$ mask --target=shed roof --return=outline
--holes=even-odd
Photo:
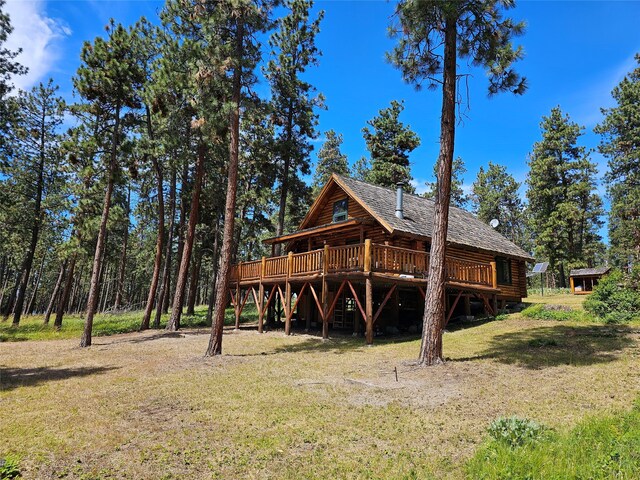
[[[607,266],[603,266],[599,267],[592,268],[574,269],[570,270],[570,277],[589,276],[600,276],[608,273],[611,267]]]
[[[410,194],[404,193],[403,206],[404,218],[400,219],[395,215],[396,203],[396,192],[392,189],[333,174],[332,178],[351,195],[355,197],[366,209],[392,233],[398,232],[426,238],[431,238],[433,230],[434,201],[429,199]],[[447,240],[451,243],[498,253],[531,261],[533,257],[488,225],[481,221],[474,215],[462,209],[455,207],[450,207]]]

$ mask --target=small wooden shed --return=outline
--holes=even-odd
[[[576,295],[592,293],[593,289],[600,279],[610,271],[611,267],[607,266],[593,268],[575,269],[570,270],[570,283],[571,293]]]

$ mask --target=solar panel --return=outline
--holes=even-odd
[[[536,263],[533,269],[532,273],[545,273],[547,270],[549,263],[550,262],[545,262],[541,263]]]

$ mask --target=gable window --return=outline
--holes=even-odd
[[[511,260],[503,257],[496,257],[497,280],[498,284],[507,285],[512,285],[512,279]]]
[[[348,199],[346,198],[341,200],[336,201],[333,206],[333,213],[332,222],[337,222],[347,220],[348,216]]]

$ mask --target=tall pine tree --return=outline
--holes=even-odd
[[[495,219],[499,221],[496,230],[504,236],[527,251],[529,247],[526,237],[526,219],[523,203],[518,193],[521,186],[507,170],[505,166],[500,165],[489,162],[487,169],[481,166],[472,187],[471,201],[473,211],[481,221],[488,223]]]
[[[466,194],[464,190],[464,180],[463,176],[467,171],[463,161],[461,157],[457,157],[453,160],[450,199],[451,205],[460,208],[467,208],[470,200],[469,195]],[[437,191],[437,182],[428,184],[429,189],[424,196],[428,198],[435,198]],[[438,165],[437,162],[434,166],[434,175],[437,179]]]
[[[530,171],[527,180],[531,231],[537,256],[548,260],[552,271],[557,274],[560,287],[566,287],[570,268],[580,266],[594,266],[601,241],[597,231],[602,225],[601,217],[603,213],[602,201],[596,191],[596,166],[589,158],[589,150],[577,144],[584,128],[570,120],[569,116],[564,114],[559,107],[554,107],[548,117],[544,117],[541,123],[542,139],[535,144],[529,160]]]
[[[271,87],[273,115],[276,128],[275,157],[280,163],[278,202],[276,236],[282,235],[285,231],[289,197],[297,193],[298,189],[289,189],[293,178],[299,173],[306,174],[310,173],[309,153],[313,149],[310,140],[317,137],[317,119],[316,108],[323,106],[323,96],[315,94],[315,88],[308,82],[302,79],[302,75],[310,66],[317,65],[320,53],[315,44],[315,38],[319,31],[324,12],[320,12],[315,20],[311,20],[309,12],[313,5],[311,0],[285,0],[284,5],[288,10],[288,14],[278,20],[278,28],[269,41],[274,57],[267,66],[264,72]]]
[[[325,133],[325,141],[318,152],[318,161],[315,170],[313,180],[313,196],[316,197],[319,192],[329,179],[333,173],[341,175],[349,175],[350,173],[347,158],[340,150],[343,140],[342,134],[337,134],[334,130],[330,130]]]
[[[21,183],[23,188],[21,204],[31,211],[25,217],[29,226],[29,239],[20,268],[20,274],[15,291],[15,303],[13,309],[13,325],[18,326],[23,311],[27,289],[45,214],[44,202],[54,183],[60,176],[60,138],[58,130],[62,122],[65,106],[64,100],[56,95],[58,87],[50,80],[46,85],[41,83],[28,92],[21,92],[17,100],[17,119],[13,131],[16,141],[11,165],[12,177]]]
[[[420,88],[425,81],[432,88],[442,87],[440,150],[438,161],[438,187],[436,196],[427,293],[425,302],[424,325],[419,361],[423,365],[431,365],[443,362],[442,347],[442,334],[444,326],[445,310],[444,300],[446,244],[455,138],[458,73],[458,60],[466,59],[470,64],[485,69],[488,73],[490,95],[505,91],[523,94],[526,84],[512,68],[512,63],[522,57],[522,49],[513,47],[512,38],[522,33],[525,26],[503,17],[503,11],[516,5],[513,0],[452,0],[442,1],[402,0],[397,7],[397,24],[392,33],[399,38],[399,43],[390,55],[390,60],[402,71],[404,79]]]
[[[81,347],[91,346],[91,340],[93,320],[98,303],[100,276],[106,240],[107,228],[114,189],[120,170],[119,158],[123,132],[123,121],[125,113],[130,109],[140,108],[139,90],[144,78],[137,53],[138,44],[135,32],[117,24],[112,20],[107,28],[108,39],[96,38],[93,44],[86,42],[81,53],[81,65],[78,70],[74,83],[77,90],[84,99],[100,106],[107,114],[110,127],[109,151],[105,156],[105,172],[106,182],[100,223],[95,250],[88,296],[84,330],[81,341]]]
[[[617,106],[601,110],[605,117],[602,123],[597,126],[595,131],[603,136],[598,150],[608,158],[609,170],[605,177],[606,186],[611,203],[608,226],[609,230],[610,256],[616,265],[626,265],[631,259],[634,264],[640,262],[640,53],[635,56],[637,66],[611,92]]]
[[[409,156],[412,151],[420,145],[420,140],[418,136],[410,127],[399,120],[399,116],[404,109],[404,103],[393,100],[390,106],[379,111],[378,115],[366,123],[370,126],[363,128],[363,134],[371,159],[371,167],[367,175],[367,181],[379,185],[387,187],[393,187],[400,182],[404,183],[407,191],[413,193],[415,189],[411,185],[413,178],[411,174]]]
[[[6,97],[14,89],[10,79],[16,75],[26,74],[27,69],[14,60],[22,50],[15,51],[11,51],[4,47],[3,45],[13,30],[9,15],[2,11],[6,0],[0,0],[0,154],[8,146],[6,142],[7,138],[6,135],[9,129],[9,124],[16,107],[15,103]],[[4,160],[0,156],[0,161]]]

